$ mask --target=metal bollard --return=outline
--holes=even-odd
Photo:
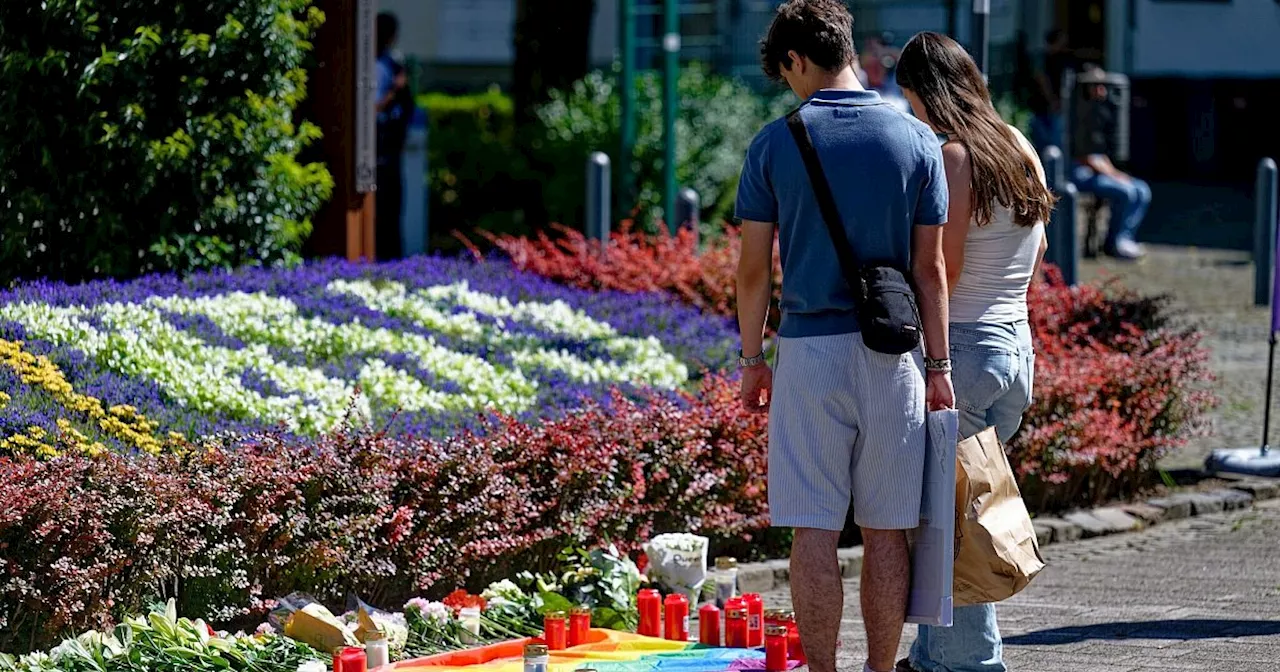
[[[1058,146],[1052,145],[1045,148],[1041,157],[1046,176],[1046,180],[1050,189],[1056,193],[1060,190],[1061,186],[1066,180],[1066,170],[1063,152]]]
[[[1255,285],[1254,304],[1258,306],[1271,305],[1272,297],[1278,212],[1277,181],[1277,164],[1273,158],[1263,158],[1258,165],[1255,196],[1255,224],[1254,255]]]
[[[972,17],[972,43],[970,47],[973,57],[984,77],[989,77],[990,27],[991,0],[973,0]]]
[[[1080,255],[1078,221],[1078,193],[1075,185],[1065,181],[1059,193],[1060,199],[1055,210],[1054,223],[1059,230],[1056,237],[1060,252],[1056,258],[1065,284],[1072,287],[1078,283],[1078,264]]]
[[[1059,268],[1067,285],[1074,285],[1077,280],[1079,252],[1078,245],[1078,231],[1076,223],[1078,201],[1076,188],[1066,179],[1066,163],[1064,153],[1056,146],[1048,146],[1042,154],[1042,162],[1050,189],[1060,197],[1047,232],[1049,243],[1046,260]]]
[[[426,182],[427,170],[428,126],[424,110],[416,109],[408,128],[404,152],[402,156],[402,170],[404,187],[401,220],[402,251],[405,257],[421,255],[426,252],[429,240],[428,201]]]
[[[610,235],[611,185],[610,159],[605,153],[596,151],[589,155],[586,167],[587,174],[586,203],[584,222],[584,233],[590,239],[607,241]]]
[[[678,192],[676,208],[678,227],[691,229],[696,243],[700,234],[700,198],[697,192],[691,188],[685,187]]]

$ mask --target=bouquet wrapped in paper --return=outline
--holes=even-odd
[[[643,547],[649,563],[647,574],[650,581],[660,585],[670,592],[682,593],[689,599],[691,604],[697,604],[701,589],[707,578],[707,558],[708,538],[683,532],[655,536]]]

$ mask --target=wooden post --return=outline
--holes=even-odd
[[[308,89],[307,115],[325,133],[318,149],[335,180],[333,195],[314,219],[314,230],[306,249],[310,256],[341,256],[353,261],[376,259],[374,233],[376,169],[373,145],[376,141],[373,116],[375,0],[316,0],[316,5],[325,12],[326,19],[315,38],[316,67],[311,74]]]

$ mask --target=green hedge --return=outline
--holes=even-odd
[[[428,149],[428,182],[432,228],[436,233],[476,228],[500,232],[521,233],[522,209],[515,192],[519,181],[532,178],[524,156],[516,147],[516,131],[511,98],[495,89],[485,93],[461,96],[426,94],[418,96],[418,105],[427,111],[429,122]]]
[[[308,0],[47,0],[0,2],[0,284],[18,277],[51,276],[73,280],[102,275],[127,276],[157,270],[294,261],[311,227],[309,219],[332,190],[332,178],[321,164],[299,164],[298,152],[319,137],[318,127],[296,120],[295,109],[304,96],[309,39],[324,17]]]
[[[471,96],[423,95],[418,98],[430,118],[429,155],[429,185],[434,231],[477,228],[521,235],[551,222],[579,227],[585,188],[585,159],[596,149],[611,155],[617,173],[620,115],[614,74],[597,71],[575,85],[571,91],[553,93],[552,100],[537,111],[538,124],[522,130],[515,129],[511,99],[496,90]],[[692,66],[683,70],[679,86],[682,101],[678,116],[678,181],[699,191],[703,204],[703,219],[713,227],[730,214],[741,162],[751,138],[767,121],[785,111],[791,97],[764,98],[738,82],[711,74],[704,67]],[[660,215],[663,145],[661,122],[661,80],[657,73],[641,73],[636,82],[638,132],[632,167],[637,189],[631,196],[615,193],[615,212],[635,212],[642,223],[652,228]]]

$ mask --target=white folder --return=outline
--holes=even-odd
[[[927,413],[927,449],[923,481],[920,525],[912,533],[911,583],[906,620],[911,623],[951,627],[953,612],[952,594],[954,561],[956,450],[958,438],[958,413],[954,409]]]

